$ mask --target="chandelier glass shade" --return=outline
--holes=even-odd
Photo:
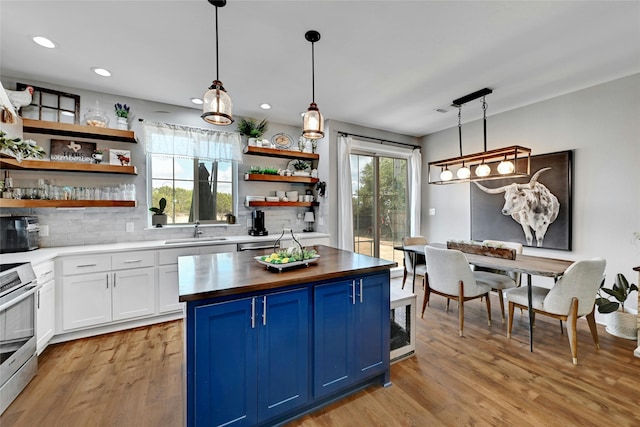
[[[314,30],[310,30],[305,33],[305,39],[311,43],[312,47],[312,101],[307,111],[303,116],[303,127],[302,136],[309,139],[319,139],[324,137],[324,120],[315,101],[315,68],[314,43],[320,40],[320,33]]]

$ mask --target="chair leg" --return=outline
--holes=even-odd
[[[450,300],[451,299],[447,298],[446,303],[446,310],[447,314],[449,312],[450,304]]]
[[[563,335],[564,330],[563,329],[563,324],[562,320],[559,320],[560,324],[561,335]]]
[[[577,333],[576,329],[578,305],[578,299],[574,297],[572,300],[569,312],[567,319],[567,327],[570,347],[572,355],[572,361],[574,365],[577,365]]]
[[[508,307],[507,331],[507,338],[511,338],[511,335],[513,323],[514,311],[515,306],[513,302],[510,301]]]
[[[488,318],[488,326],[491,326],[491,309],[490,296],[488,292],[486,295],[486,303]]]
[[[585,316],[588,323],[589,327],[590,330],[596,346],[596,350],[600,348],[598,334],[595,319],[593,308],[590,313]]]
[[[459,281],[459,292],[458,296],[459,312],[459,336],[461,337],[463,336],[464,318],[464,286],[463,281]],[[449,299],[448,298],[447,301],[447,305],[449,301]]]
[[[424,277],[426,284],[424,290],[424,294],[423,303],[422,307],[421,318],[424,318],[424,313],[427,305],[428,305],[430,294],[430,289],[427,276]]]
[[[407,277],[407,270],[405,266],[403,274],[402,289],[404,289],[405,284]]]
[[[501,289],[497,289],[497,293],[499,298],[500,308],[502,318],[502,322],[504,325],[505,321],[505,317],[504,302],[503,292]]]

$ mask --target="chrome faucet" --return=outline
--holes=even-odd
[[[199,238],[199,236],[203,234],[203,232],[199,230],[199,221],[196,221],[194,225],[194,238]]]

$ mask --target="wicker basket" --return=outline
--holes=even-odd
[[[607,323],[606,330],[608,333],[617,337],[633,340],[637,340],[637,315],[620,311],[611,312],[607,317]]]

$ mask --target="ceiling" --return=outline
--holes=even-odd
[[[234,102],[234,114],[301,126],[300,114],[311,103],[311,45],[303,36],[308,29],[319,30],[322,39],[315,44],[315,99],[325,118],[413,136],[422,136],[457,124],[457,111],[449,107],[452,100],[488,86],[495,92],[487,97],[487,116],[640,72],[640,1],[585,1],[253,1],[229,0],[224,8],[219,8],[220,78]],[[201,97],[215,77],[215,9],[206,0],[158,1],[0,1],[0,74],[45,82],[194,108],[191,97]],[[481,117],[481,107],[469,102],[463,110],[463,123]],[[42,34],[56,43],[57,49],[40,48],[30,38]],[[90,67],[105,67],[113,73],[111,78],[98,77]],[[267,112],[258,108],[265,101],[274,107]],[[447,114],[434,111],[446,106]]]

